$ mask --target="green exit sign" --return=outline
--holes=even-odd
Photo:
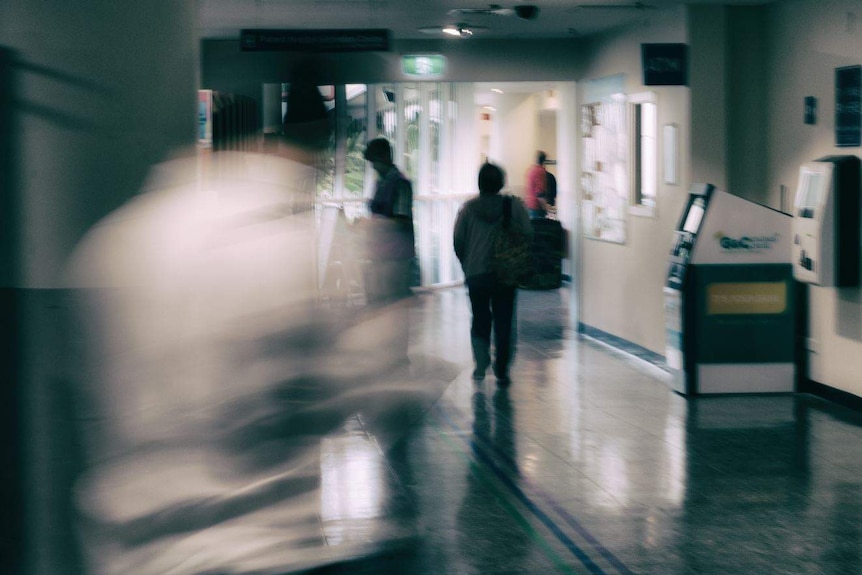
[[[434,77],[440,77],[445,74],[446,60],[444,56],[440,55],[408,55],[402,57],[402,71],[406,76],[427,78]]]

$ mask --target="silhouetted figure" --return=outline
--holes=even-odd
[[[409,305],[408,298],[412,295],[411,284],[415,253],[413,217],[413,197],[411,181],[393,164],[391,146],[385,138],[376,138],[369,142],[364,152],[365,159],[371,163],[378,176],[375,194],[368,204],[372,215],[369,221],[364,223],[366,242],[365,290],[369,305],[374,306],[399,304],[401,312],[392,328],[402,335],[396,344],[400,347],[397,352],[403,364],[407,362],[409,335]]]
[[[552,211],[556,208],[557,186],[557,180],[553,173],[546,170],[547,176],[547,181],[546,190],[543,198],[546,204],[546,208],[548,211]]]
[[[493,371],[501,385],[509,384],[509,368],[514,352],[514,325],[516,294],[516,286],[500,282],[492,271],[490,266],[495,234],[502,217],[507,197],[511,207],[511,227],[526,236],[533,236],[528,213],[522,202],[517,198],[499,194],[505,182],[504,172],[497,165],[485,163],[480,170],[478,178],[479,196],[465,202],[457,216],[454,228],[454,248],[465,275],[472,311],[471,342],[475,364],[473,376],[476,380],[484,379],[486,371],[491,362],[490,352],[491,334],[493,328],[495,353]]]
[[[411,268],[415,254],[412,204],[413,200],[412,183],[393,163],[391,146],[385,138],[376,138],[369,142],[364,153],[365,159],[371,163],[378,176],[376,191],[369,204],[372,224],[368,244],[368,257],[372,262],[366,284],[366,290],[371,304],[396,300],[410,295]]]

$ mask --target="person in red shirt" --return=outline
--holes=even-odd
[[[542,151],[537,151],[537,162],[528,169],[526,176],[526,183],[525,204],[529,212],[531,218],[544,218],[546,215],[546,203],[544,198],[547,188],[547,172],[544,166],[547,158],[546,154]]]

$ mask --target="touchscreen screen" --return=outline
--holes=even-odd
[[[683,230],[690,233],[696,234],[698,230],[704,214],[704,210],[699,200],[692,203],[683,225]]]
[[[826,175],[818,171],[803,168],[800,173],[799,187],[797,191],[796,203],[797,215],[804,218],[813,218],[816,210],[822,203]]]

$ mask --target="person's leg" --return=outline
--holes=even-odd
[[[492,324],[491,301],[491,287],[486,278],[481,277],[468,278],[466,282],[472,310],[471,343],[475,365],[473,375],[474,379],[483,379],[490,362],[490,344]]]
[[[386,261],[370,262],[364,266],[364,277],[367,306],[377,317],[376,322],[381,330],[385,330],[385,338],[381,332],[381,340],[387,342],[380,350],[380,361],[405,370],[409,367],[410,313],[412,299],[408,276],[409,264],[401,261]]]
[[[516,290],[514,286],[496,285],[493,290],[491,300],[493,315],[495,349],[494,372],[500,383],[508,383],[509,377],[509,367],[514,354],[514,323],[516,296]]]
[[[388,312],[392,315],[393,348],[396,354],[398,363],[403,366],[409,364],[410,314],[412,299],[412,292],[410,286],[410,260],[394,260],[385,262],[383,266],[384,272],[383,276],[386,286],[386,291],[384,299],[387,305]]]

